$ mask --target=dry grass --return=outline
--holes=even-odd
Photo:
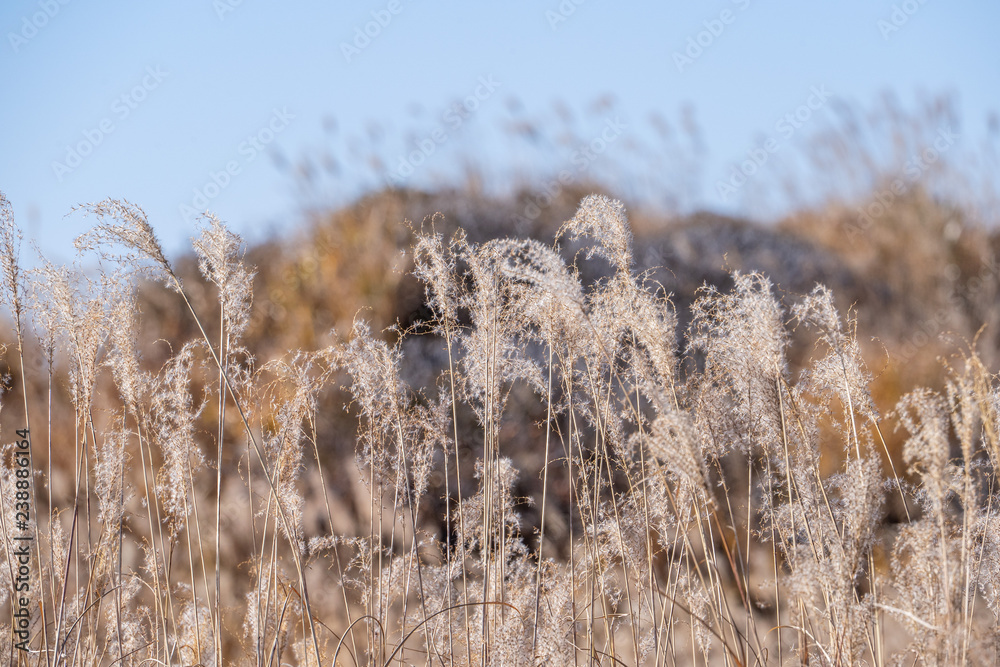
[[[633,234],[621,202],[589,195],[550,245],[534,240],[445,236],[430,223],[410,231],[412,272],[425,291],[421,321],[378,335],[362,318],[327,347],[255,357],[246,342],[254,321],[254,275],[237,236],[211,217],[194,243],[201,279],[178,270],[165,258],[142,209],[118,200],[83,207],[97,222],[77,247],[104,262],[97,276],[46,264],[25,274],[18,265],[19,235],[6,200],[0,201],[5,291],[17,347],[7,351],[23,391],[21,427],[30,426],[34,454],[29,532],[15,519],[18,459],[12,446],[5,450],[0,486],[6,566],[0,566],[0,602],[5,610],[31,609],[26,652],[7,648],[3,661],[33,664],[381,664],[527,665],[994,664],[1000,659],[1000,547],[995,473],[1000,455],[1000,384],[972,349],[952,358],[935,388],[908,391],[888,417],[880,414],[853,314],[839,314],[831,290],[818,286],[806,296],[781,299],[765,275],[732,271],[726,288],[705,285],[680,308],[637,262]],[[192,335],[146,345],[159,335],[140,319],[140,304],[170,304]],[[31,534],[29,586],[14,599],[19,544]],[[902,460],[887,457],[889,420],[899,424]],[[354,420],[329,415],[331,400],[346,402]],[[374,281],[380,267],[373,257],[356,279]],[[0,634],[9,635],[18,617],[5,614]],[[69,404],[59,402],[59,377],[65,377]],[[336,456],[345,444],[355,447],[352,462]],[[65,436],[53,425],[62,417],[74,426]],[[568,264],[562,247],[579,250]]]

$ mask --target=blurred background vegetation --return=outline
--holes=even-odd
[[[447,236],[461,227],[474,242],[503,236],[530,237],[551,243],[559,226],[573,215],[583,195],[600,192],[626,202],[636,238],[638,267],[672,296],[683,330],[696,290],[705,283],[729,288],[732,271],[759,271],[770,277],[788,305],[820,283],[832,288],[842,312],[854,312],[867,362],[874,375],[874,399],[884,415],[912,387],[939,385],[949,356],[972,345],[992,369],[1000,363],[1000,229],[997,225],[998,127],[991,118],[987,142],[973,147],[952,140],[962,134],[951,98],[937,96],[906,105],[887,93],[867,106],[834,105],[834,113],[768,155],[768,164],[736,190],[742,215],[723,215],[699,208],[705,190],[719,187],[700,178],[701,142],[694,112],[682,110],[675,120],[656,115],[645,121],[662,141],[654,146],[605,130],[618,114],[612,97],[601,98],[578,115],[557,104],[549,115],[529,116],[514,99],[507,102],[514,120],[492,129],[464,127],[440,149],[449,153],[400,184],[398,155],[385,148],[380,128],[372,126],[367,137],[340,138],[295,159],[274,154],[301,204],[298,226],[247,248],[246,262],[255,267],[253,317],[245,344],[259,365],[297,349],[318,349],[349,333],[353,320],[363,318],[390,340],[430,317],[408,253],[415,229],[432,225]],[[155,283],[143,288],[140,306],[147,335],[143,352],[149,368],[155,371],[166,359],[172,342],[195,336],[195,322],[179,309],[175,294]],[[352,516],[350,492],[355,430],[342,393],[324,396],[321,449],[341,483],[344,516]],[[431,371],[442,363],[440,343],[415,337],[406,340],[409,372],[426,387],[433,384]],[[211,322],[216,296],[199,274],[192,254],[176,262],[198,310]],[[66,384],[57,377],[54,417],[54,456],[72,443],[72,417]],[[344,164],[366,165],[371,186],[364,195],[348,198],[336,188]],[[509,165],[477,159],[477,147],[492,141],[506,141]],[[525,404],[524,449],[530,451],[540,406]],[[898,470],[902,434],[895,434],[891,425],[882,429]],[[414,147],[433,130],[416,119],[406,143]],[[608,267],[580,260],[586,280],[598,280]],[[42,399],[46,374],[40,364],[31,389]],[[566,165],[556,170],[535,165]]]

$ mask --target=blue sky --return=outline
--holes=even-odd
[[[955,96],[965,142],[983,132],[1000,90],[1000,4],[981,0],[794,2],[713,0],[708,2],[509,1],[504,3],[392,0],[341,3],[208,0],[161,3],[7,0],[0,8],[0,75],[6,99],[0,110],[0,187],[12,202],[18,223],[47,253],[64,260],[71,255],[71,239],[89,224],[80,214],[67,215],[75,205],[116,196],[143,206],[170,252],[178,252],[197,229],[191,213],[207,207],[250,239],[287,231],[302,220],[303,198],[287,166],[332,154],[338,166],[320,185],[323,200],[341,201],[379,182],[364,158],[378,153],[392,170],[411,154],[419,161],[410,184],[428,183],[434,174],[457,173],[462,158],[497,166],[485,176],[499,179],[505,164],[525,163],[539,173],[559,171],[573,159],[558,149],[525,154],[494,129],[510,119],[513,98],[527,117],[549,117],[556,102],[580,117],[593,112],[581,135],[596,140],[617,117],[634,145],[652,141],[641,124],[654,111],[678,124],[683,108],[691,108],[703,141],[706,186],[695,205],[726,211],[711,185],[774,130],[776,121],[806,104],[815,87],[823,87],[839,102],[866,105],[887,89],[905,101],[943,92]],[[617,101],[612,111],[594,111],[594,100],[610,93]],[[605,170],[622,146],[610,132]],[[679,66],[675,53],[696,55]],[[420,143],[431,153],[421,160]]]

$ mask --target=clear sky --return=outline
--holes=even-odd
[[[560,102],[571,114],[582,113],[601,95],[613,94],[617,105],[581,134],[616,141],[622,123],[634,143],[649,140],[638,124],[655,111],[678,123],[685,107],[692,109],[704,143],[707,185],[715,183],[763,137],[774,134],[776,120],[806,104],[817,87],[848,104],[868,104],[888,89],[905,101],[940,93],[954,94],[963,128],[984,133],[988,114],[1000,108],[1000,4],[992,0],[909,0],[638,2],[591,0],[480,2],[393,0],[330,2],[239,0],[144,2],[61,0],[5,0],[0,7],[0,75],[4,100],[0,110],[0,187],[12,202],[18,223],[49,253],[67,260],[71,238],[88,226],[80,214],[67,215],[75,204],[124,197],[144,207],[168,250],[175,253],[196,230],[192,212],[208,208],[249,238],[287,229],[301,220],[302,198],[287,166],[330,153],[338,159],[325,184],[331,198],[351,196],[377,182],[363,157],[378,153],[396,173],[414,155],[413,183],[456,168],[458,136],[463,135],[462,154],[493,165],[519,160],[506,139],[487,130],[508,120],[518,99],[522,115],[543,114]],[[714,189],[706,186],[697,205],[725,210]]]

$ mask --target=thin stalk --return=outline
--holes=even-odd
[[[225,370],[220,368],[218,382],[219,388],[218,413],[219,411],[217,438],[215,537],[215,556],[214,560],[215,580],[215,606],[219,610],[215,617],[214,631],[216,636],[216,665],[222,665],[221,618],[221,581],[220,542],[223,450],[225,430],[225,413],[226,409],[225,394]],[[228,337],[225,330],[225,301],[220,298],[220,320],[219,343],[220,357],[228,365],[228,352],[227,345]]]
[[[543,483],[537,563],[535,588],[534,621],[532,633],[532,657],[536,655],[540,600],[541,575],[543,567],[543,554],[545,531],[545,524],[547,505],[548,475],[552,410],[553,347],[550,341],[548,360],[548,377],[547,394],[545,447],[542,472],[543,478]]]

